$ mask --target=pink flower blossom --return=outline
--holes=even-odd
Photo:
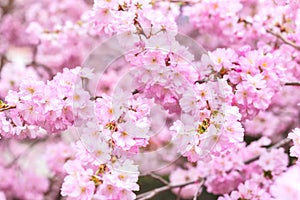
[[[274,185],[271,186],[271,193],[274,197],[274,198],[279,200],[288,199],[298,199],[300,198],[299,187],[299,180],[300,182],[299,172],[300,170],[298,165],[290,167],[290,168],[284,173],[276,179]]]
[[[299,128],[295,128],[290,134],[289,132],[288,138],[289,138],[293,140],[293,145],[290,150],[290,155],[298,158],[300,157],[300,130]]]

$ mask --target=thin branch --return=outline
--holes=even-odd
[[[300,82],[289,82],[284,84],[287,86],[300,86]]]
[[[200,193],[201,195],[202,189],[202,185],[203,187],[204,180],[202,179],[195,194],[194,193],[194,197],[193,200],[197,200],[197,198],[199,195]]]
[[[42,140],[37,140],[33,142],[21,153],[17,156],[7,165],[4,167],[8,168],[12,166],[24,155],[25,155],[31,151],[34,146],[40,143],[40,142],[46,140],[44,139],[40,139]]]
[[[162,192],[165,191],[175,188],[182,187],[192,184],[194,184],[200,181],[201,180],[197,180],[195,181],[191,181],[175,185],[168,184],[168,185],[160,187],[161,188],[157,188],[147,192],[140,194],[137,196],[137,200],[145,200],[149,199]]]
[[[104,98],[101,96],[94,96],[89,98],[91,99],[89,100],[93,101],[97,100],[99,98]]]
[[[182,190],[182,187],[180,187],[177,193],[177,196],[176,200],[180,200],[181,199],[180,195]]]
[[[5,59],[6,60],[4,55],[2,55],[0,61],[0,72],[1,72],[3,67],[5,63]]]
[[[166,185],[167,185],[170,183],[164,179],[160,176],[152,172],[150,172],[149,175],[154,178],[160,181]]]
[[[62,180],[57,176],[55,175],[53,176],[48,179],[50,184],[49,185],[48,189],[44,194],[44,200],[61,199],[60,190],[62,184]]]
[[[270,150],[275,149],[285,145],[286,144],[287,144],[292,141],[290,138],[286,138],[282,140],[272,146],[273,147],[268,148],[268,151],[272,151]]]
[[[7,105],[6,107],[2,107],[0,108],[0,112],[6,111],[7,110],[14,109],[17,107],[15,106],[11,106]]]
[[[282,140],[268,148],[267,151],[269,152],[273,149],[275,149],[285,145],[286,144],[288,144],[291,140],[290,138],[286,138]],[[258,160],[261,155],[258,155],[250,159],[249,159],[243,163],[248,164],[249,164],[257,160]]]
[[[289,40],[283,36],[279,33],[274,32],[271,27],[270,29],[266,29],[266,32],[271,34],[279,39],[286,44],[291,46],[300,51],[300,46],[293,42]],[[253,25],[253,23],[241,18],[238,21],[238,22],[242,22],[246,24],[247,25]]]
[[[269,33],[278,38],[283,42],[286,44],[291,46],[300,51],[300,46],[299,46],[295,43],[282,36],[281,34],[277,33],[276,33],[271,29],[267,29],[266,32]]]
[[[37,57],[36,59],[38,51],[38,49],[36,45],[33,49],[33,58],[31,63],[26,65],[28,68],[29,66],[35,68],[35,69],[39,68],[39,67],[44,69],[48,74],[51,78],[55,75],[53,73],[51,69],[52,68],[50,68],[47,66],[43,64],[37,62]],[[40,42],[37,44],[39,45],[42,43]],[[41,75],[40,73],[39,75]]]
[[[7,110],[16,108],[16,106],[12,106],[5,103],[1,100],[0,101],[0,112],[5,111]]]

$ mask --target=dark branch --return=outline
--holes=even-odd
[[[285,83],[286,86],[300,86],[300,82],[288,82],[290,83]]]

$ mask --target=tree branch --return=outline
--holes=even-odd
[[[199,185],[195,194],[194,193],[194,197],[193,200],[197,200],[197,197],[201,194],[202,190],[202,186],[204,182],[204,180],[202,179]]]
[[[287,82],[289,83],[285,83],[285,86],[300,86],[300,82]]]
[[[182,187],[180,187],[176,195],[177,195],[176,200],[180,200],[181,199],[180,195],[182,190]]]
[[[5,56],[6,55],[1,55],[0,64],[0,72],[1,72],[4,65],[6,64],[7,60]]]
[[[288,144],[291,140],[290,138],[286,138],[282,140],[268,148],[267,151],[269,152],[273,149],[275,149],[285,145],[286,144]],[[259,155],[254,157],[250,159],[249,159],[244,162],[245,164],[249,164],[257,160],[258,160],[261,155]]]
[[[202,179],[199,179],[195,181],[190,181],[183,183],[175,185],[168,184],[168,185],[160,187],[150,191],[137,195],[137,200],[145,200],[149,199],[162,192],[168,190],[175,188],[182,187],[192,184],[199,183],[197,182],[202,181]]]
[[[274,32],[272,29],[273,28],[268,28],[270,29],[266,29],[266,32],[276,37],[282,41],[284,43],[291,46],[300,51],[300,46],[293,42],[289,40],[283,36],[279,33]],[[246,24],[247,25],[253,25],[253,23],[241,18],[238,21],[238,22],[242,22]]]
[[[277,33],[276,33],[271,29],[266,29],[266,32],[269,33],[278,38],[283,42],[286,44],[291,46],[300,51],[300,46],[299,46],[295,43],[282,36],[281,34]]]
[[[16,108],[16,106],[12,106],[5,103],[1,100],[0,101],[0,112],[5,111],[7,110]]]
[[[0,112],[6,111],[7,110],[14,109],[17,107],[15,106],[11,106],[7,105],[6,107],[0,107]]]
[[[170,183],[164,179],[160,176],[152,172],[150,172],[149,175],[154,178],[158,180],[166,185],[167,185]]]
[[[31,151],[33,147],[41,142],[46,140],[46,138],[42,138],[44,139],[40,139],[36,140],[30,144],[29,145],[23,152],[18,155],[7,165],[4,167],[8,168],[14,165],[21,157],[25,155]]]

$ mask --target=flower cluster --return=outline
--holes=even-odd
[[[300,154],[300,129],[298,128],[294,129],[291,133],[290,132],[288,138],[292,139],[293,141],[293,145],[290,150],[290,154],[291,156],[299,158]]]
[[[210,53],[212,60],[215,64],[213,69],[222,76],[226,77],[233,89],[234,95],[232,103],[238,106],[243,117],[243,119],[251,119],[256,116],[259,112],[267,109],[271,103],[272,98],[276,92],[280,89],[281,82],[286,78],[283,76],[285,69],[278,63],[274,62],[277,56],[270,53],[256,50],[251,50],[249,46],[244,46],[236,52],[231,49],[218,49],[215,51]]]
[[[97,34],[106,34],[111,35],[117,33],[136,31],[142,34],[146,34],[144,28],[153,28],[153,30],[177,30],[177,25],[174,18],[178,15],[178,7],[173,7],[173,9],[167,9],[169,4],[160,3],[156,4],[156,3],[149,0],[145,0],[139,1],[135,0],[115,1],[105,1],[95,0],[94,2],[93,9],[89,15],[89,19],[92,23],[94,29]],[[151,31],[149,35],[153,34]]]
[[[81,156],[84,154],[89,154],[84,147],[80,146],[83,144],[78,143],[77,145],[76,152],[77,156],[74,160],[70,160],[65,163],[64,168],[67,173],[62,186],[61,191],[62,196],[67,196],[71,199],[102,199],[106,198],[111,199],[134,199],[136,195],[131,191],[135,191],[139,189],[139,187],[136,182],[137,182],[139,173],[137,169],[137,166],[133,165],[132,161],[126,160],[121,160],[116,158],[112,158],[112,163],[108,165],[109,164],[104,164],[99,160],[91,157],[88,162],[85,156]]]
[[[74,94],[75,83],[78,77],[80,78],[79,74],[80,68],[76,68],[71,70],[65,69],[63,73],[57,74],[52,80],[45,83],[41,81],[26,80],[21,83],[19,91],[10,91],[6,97],[6,103],[1,103],[11,108],[5,112],[1,112],[2,119],[1,120],[1,135],[7,137],[13,137],[13,136],[21,138],[28,137],[34,138],[43,135],[46,131],[49,133],[57,133],[67,129],[71,125],[74,123],[74,117],[76,118],[76,113],[73,109],[73,105],[79,105],[78,109],[85,109],[88,105],[89,96],[88,92],[82,90],[78,91]]]

